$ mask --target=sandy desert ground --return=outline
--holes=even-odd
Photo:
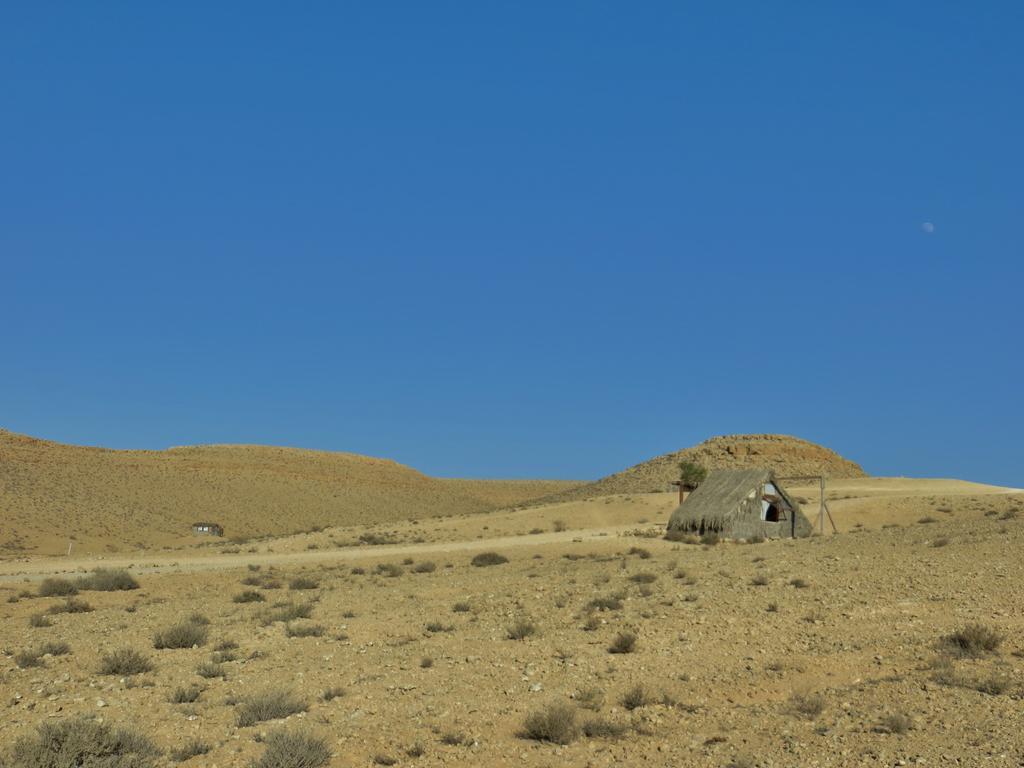
[[[956,481],[852,478],[830,482],[827,496],[841,534],[747,545],[673,543],[660,537],[675,500],[670,493],[623,495],[491,513],[338,528],[284,537],[81,558],[9,557],[0,562],[0,697],[7,705],[0,736],[10,767],[14,742],[78,715],[133,729],[159,750],[154,765],[271,766],[280,735],[313,737],[330,750],[329,766],[518,766],[693,765],[697,766],[1024,765],[1024,591],[1024,493]],[[81,589],[76,596],[39,596],[98,567],[129,568],[139,588],[114,591]],[[100,672],[122,648],[137,651],[152,668],[136,674]],[[492,551],[509,562],[475,567],[473,557]],[[814,488],[793,488],[814,511]],[[253,714],[262,697],[284,707]]]

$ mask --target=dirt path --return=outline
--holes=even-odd
[[[192,572],[243,568],[250,564],[269,565],[306,565],[314,563],[332,563],[397,557],[420,556],[486,550],[500,550],[516,547],[579,542],[617,536],[637,528],[635,524],[591,529],[444,542],[353,547],[282,553],[245,553],[190,556],[186,554],[138,555],[129,557],[43,558],[0,562],[0,580],[9,581],[16,579],[40,580],[46,577],[64,574],[86,572],[94,568],[126,568],[136,573]]]

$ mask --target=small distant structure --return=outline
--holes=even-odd
[[[712,532],[727,538],[738,539],[807,537],[811,535],[813,528],[795,500],[786,493],[771,470],[763,468],[712,471],[696,489],[687,492],[680,486],[681,503],[670,517],[667,530],[693,533],[699,535]]]
[[[191,525],[193,535],[208,535],[222,537],[224,534],[224,529],[220,524],[208,522],[196,522]]]

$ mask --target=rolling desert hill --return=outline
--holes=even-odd
[[[696,463],[710,470],[768,466],[780,476],[824,475],[830,478],[858,478],[867,476],[859,465],[820,445],[795,437],[771,434],[715,436],[697,445],[656,457],[591,483],[562,490],[545,499],[545,503],[598,498],[611,495],[666,492],[673,489],[672,482],[679,478],[678,464],[684,460]]]
[[[245,445],[216,445],[173,448],[161,451],[108,449],[67,445],[0,430],[0,554],[64,552],[70,539],[81,552],[173,545],[193,540],[188,526],[199,519],[222,523],[229,538],[278,535],[321,527],[366,524],[479,512],[522,503],[579,484],[560,481],[435,479],[394,461],[346,453]]]

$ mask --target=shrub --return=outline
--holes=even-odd
[[[462,601],[454,604],[452,610],[457,613],[465,613],[471,611],[471,606],[469,602]]]
[[[796,692],[789,698],[789,708],[792,713],[805,718],[812,719],[816,718],[825,710],[826,704],[826,700],[822,694],[806,692]]]
[[[404,573],[404,569],[400,565],[389,563],[381,563],[376,566],[375,571],[378,574],[390,578],[395,578],[400,576]]]
[[[555,703],[528,715],[524,722],[522,735],[529,739],[563,745],[571,743],[578,735],[579,730],[576,721],[576,711],[572,706],[562,703]]]
[[[621,600],[614,596],[608,596],[595,598],[589,601],[585,606],[585,610],[591,611],[596,610],[603,611],[620,610],[623,605]]]
[[[389,536],[369,532],[359,535],[358,540],[362,543],[370,545],[384,545],[398,543],[394,538]]]
[[[434,663],[433,659],[430,657],[422,657],[419,666],[424,669],[428,669],[433,667]]]
[[[267,609],[261,610],[257,617],[261,624],[265,626],[279,622],[290,622],[302,618],[309,618],[312,612],[313,607],[311,603],[279,603]]]
[[[471,563],[473,566],[480,567],[495,566],[509,562],[507,557],[492,551],[477,554],[472,558]]]
[[[59,596],[66,597],[78,594],[78,589],[71,581],[60,578],[46,578],[39,585],[37,592],[40,597],[46,597]]]
[[[553,530],[556,532],[563,532],[567,529],[567,525],[564,521],[560,520],[555,520],[553,523]]]
[[[128,676],[152,671],[153,666],[149,659],[135,650],[128,648],[123,648],[104,655],[101,660],[99,675],[119,675]]]
[[[913,728],[913,719],[904,713],[894,713],[883,716],[874,730],[879,733],[894,734],[905,734]]]
[[[79,588],[83,590],[100,591],[125,591],[139,589],[139,584],[128,571],[121,569],[97,569],[88,575],[80,578],[77,583]]]
[[[207,642],[208,630],[206,626],[189,621],[185,621],[159,631],[154,635],[153,644],[155,649],[180,649],[203,645]]]
[[[425,627],[427,631],[432,633],[443,632],[449,632],[454,630],[454,625],[446,625],[437,621],[433,621],[426,624]]]
[[[447,731],[440,736],[440,742],[448,746],[461,746],[465,744],[469,741],[463,733],[456,731]]]
[[[700,538],[700,543],[707,546],[713,546],[719,544],[721,539],[718,533],[713,531],[710,531],[703,534]]]
[[[950,542],[949,537],[940,537],[931,542],[931,546],[935,548],[939,548],[947,546]]]
[[[811,584],[802,578],[795,578],[790,581],[790,585],[797,589],[801,589],[808,588]]]
[[[42,654],[37,651],[24,650],[15,655],[14,659],[17,666],[22,669],[29,668],[43,667]]]
[[[66,766],[102,766],[106,768],[150,768],[159,753],[153,744],[135,729],[120,729],[82,716],[57,722],[47,722],[38,726],[36,734],[16,741],[11,752],[12,766],[47,768],[62,768]]]
[[[594,711],[599,711],[604,703],[604,693],[599,687],[591,687],[580,691],[576,696],[575,699],[579,707]]]
[[[271,733],[266,739],[266,749],[260,759],[251,763],[251,768],[318,768],[327,764],[332,754],[326,740],[312,734],[279,730]]]
[[[196,756],[204,755],[211,751],[212,747],[207,743],[197,739],[192,739],[179,748],[175,749],[170,752],[170,758],[175,762],[182,762]]]
[[[71,614],[78,613],[92,612],[95,609],[87,602],[74,597],[69,597],[64,603],[51,606],[46,613],[53,615],[67,613]]]
[[[436,569],[436,564],[433,562],[427,561],[416,564],[411,570],[415,573],[433,573]]]
[[[331,687],[324,691],[321,697],[324,702],[329,702],[337,698],[343,697],[346,693],[345,689],[341,687]]]
[[[751,580],[751,584],[755,586],[765,586],[769,584],[769,578],[764,574],[756,574]]]
[[[38,628],[52,626],[52,621],[44,614],[34,614],[30,616],[29,621],[30,626]]]
[[[641,559],[648,559],[652,556],[649,550],[639,547],[634,546],[629,549],[627,554],[636,556]]]
[[[204,615],[198,612],[194,612],[187,616],[185,622],[197,625],[205,626],[210,624],[210,620]]]
[[[642,584],[650,584],[655,582],[658,578],[656,574],[645,572],[633,574],[628,578],[635,583]]]
[[[223,664],[212,661],[201,663],[196,670],[196,674],[206,679],[225,678],[227,673]]]
[[[363,567],[353,567],[350,572],[353,575],[365,575],[366,571]]]
[[[612,739],[621,738],[628,730],[627,726],[602,718],[594,718],[588,720],[583,723],[582,730],[585,735],[590,738],[605,738]]]
[[[239,727],[247,727],[263,721],[278,719],[294,714],[307,711],[308,707],[307,703],[294,695],[290,690],[269,690],[254,695],[241,702],[236,713],[237,720]]]
[[[507,630],[507,635],[508,639],[517,640],[522,640],[537,633],[537,627],[533,622],[525,618],[520,618],[513,623]]]
[[[920,524],[932,524],[938,522],[938,519],[928,516],[920,518],[917,522]]]
[[[232,650],[227,650],[225,651],[215,651],[211,656],[211,661],[216,664],[220,664],[237,660],[237,656]]]
[[[169,702],[173,704],[177,704],[194,703],[199,699],[202,691],[198,686],[192,686],[187,688],[183,687],[176,688],[169,697]]]
[[[40,653],[43,655],[59,656],[71,653],[71,647],[65,642],[54,641],[56,642],[48,642],[43,644],[40,649]]]
[[[265,598],[260,592],[253,590],[246,590],[233,596],[232,601],[238,603],[263,602]]]
[[[619,633],[608,648],[609,653],[616,654],[626,654],[634,652],[637,638],[634,632],[624,631]]]
[[[323,635],[325,630],[323,626],[314,624],[312,625],[308,624],[302,625],[287,624],[285,629],[286,636],[299,638],[310,637],[319,637]]]
[[[374,764],[384,766],[393,766],[398,763],[397,759],[385,754],[378,754],[373,757]]]
[[[654,702],[654,699],[647,689],[641,684],[636,684],[625,692],[622,697],[621,702],[622,706],[628,711],[632,711],[638,708],[646,706]]]
[[[307,590],[319,588],[319,582],[315,579],[305,576],[300,576],[293,579],[289,582],[289,589],[294,590]]]
[[[964,657],[978,657],[988,653],[995,652],[1001,644],[1003,638],[997,631],[978,623],[972,623],[950,634],[943,639],[946,650],[954,655]]]

